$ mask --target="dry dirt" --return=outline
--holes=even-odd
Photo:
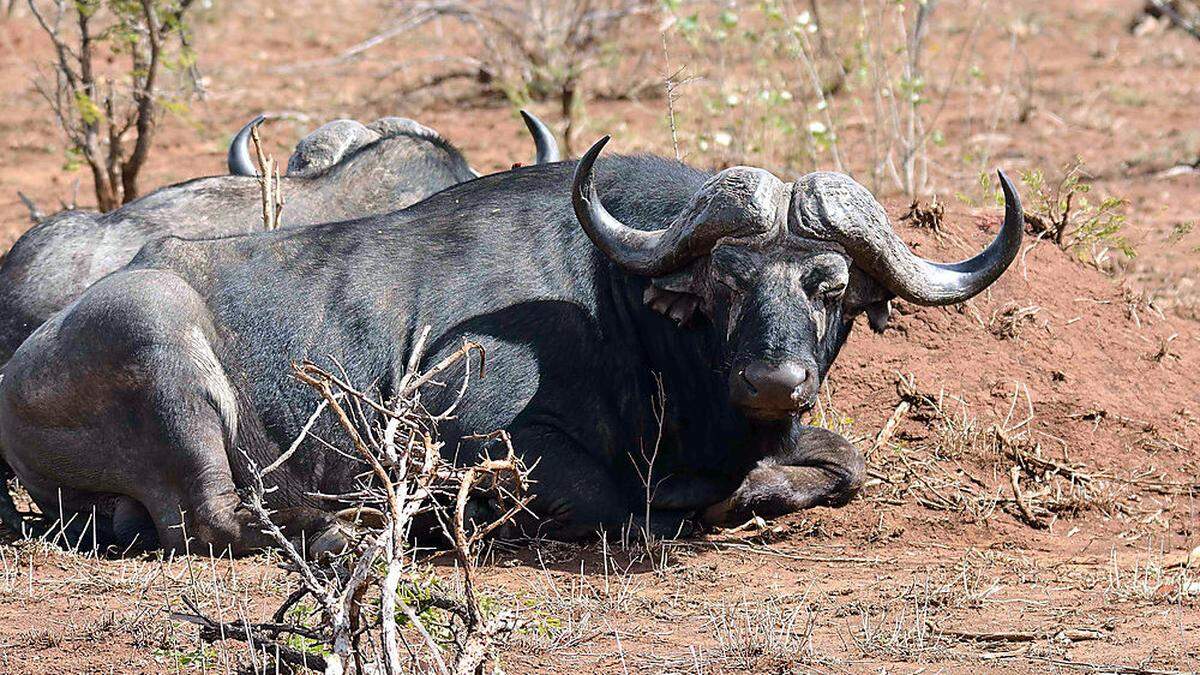
[[[871,480],[863,496],[841,510],[815,510],[747,531],[718,533],[645,551],[544,543],[529,550],[493,549],[483,579],[496,601],[534,620],[503,655],[508,672],[1174,672],[1200,669],[1200,561],[1186,556],[1200,545],[1200,330],[1196,307],[1200,236],[1178,226],[1200,219],[1200,172],[1162,172],[1200,157],[1200,42],[1172,30],[1135,38],[1125,28],[1140,3],[1021,2],[993,3],[973,56],[985,72],[1002,73],[1013,57],[1031,74],[1032,114],[1021,124],[999,80],[976,91],[974,105],[1003,111],[990,133],[991,162],[1010,170],[1058,167],[1078,154],[1094,176],[1094,192],[1128,198],[1126,234],[1140,255],[1108,276],[1043,241],[1032,247],[991,290],[962,307],[927,309],[900,304],[885,335],[856,331],[833,370],[816,421],[840,429],[868,453]],[[388,14],[370,1],[271,2],[221,3],[203,15],[196,41],[210,94],[185,116],[167,118],[143,185],[154,186],[221,171],[227,135],[260,108],[307,115],[269,127],[280,157],[298,136],[324,119],[399,114],[417,118],[452,139],[480,170],[498,170],[531,154],[514,110],[424,97],[391,101],[377,62],[337,68],[287,68],[287,64],[335,56],[382,25]],[[194,628],[169,621],[163,612],[187,593],[228,619],[263,613],[283,590],[270,556],[234,561],[202,558],[101,560],[12,539],[0,547],[0,672],[227,672],[229,654],[198,645]],[[88,177],[65,169],[60,137],[30,81],[49,50],[32,21],[19,12],[0,27],[0,251],[29,226],[17,189],[50,209],[80,180],[79,203],[88,202]],[[580,142],[613,131],[617,150],[672,151],[662,96],[589,103]],[[999,223],[999,211],[947,199],[943,236],[898,223],[900,234],[928,258],[955,259],[984,242]],[[947,143],[933,152],[933,188],[943,195],[971,191],[977,168],[961,157],[972,122],[959,91],[951,90],[943,124]],[[378,60],[442,49],[457,36],[434,33],[383,47]],[[724,125],[722,118],[704,118],[685,89],[678,102],[685,139]],[[774,148],[736,158],[790,174]],[[648,49],[662,49],[653,22],[629,40]],[[895,220],[906,212],[908,200],[885,191],[881,196]],[[946,7],[946,26],[967,26],[966,9]],[[695,150],[687,159],[702,166],[725,162]]]

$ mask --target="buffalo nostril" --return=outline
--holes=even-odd
[[[808,398],[807,387],[805,386],[809,378],[809,374],[807,370],[801,369],[798,374],[799,378],[798,382],[792,391],[790,397],[793,402],[800,403]]]
[[[796,363],[769,364],[762,362],[751,362],[741,373],[747,393],[758,401],[758,405],[773,407],[788,407],[803,399],[809,375],[808,370]]]
[[[748,374],[746,369],[741,369],[740,374],[751,396],[756,396],[758,393],[758,389]]]

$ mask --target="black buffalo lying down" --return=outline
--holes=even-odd
[[[97,511],[116,539],[155,533],[162,545],[181,547],[183,529],[200,544],[242,552],[268,544],[235,494],[247,477],[242,448],[262,467],[287,448],[317,403],[313,391],[286,378],[291,361],[335,357],[355,382],[379,382],[384,396],[395,386],[420,327],[433,326],[428,357],[434,363],[469,339],[483,343],[489,355],[489,376],[468,390],[459,415],[442,429],[448,440],[505,427],[534,471],[537,525],[546,536],[571,539],[638,520],[642,486],[630,456],[657,433],[650,406],[657,373],[665,385],[667,407],[651,526],[668,534],[691,522],[719,523],[848,501],[860,487],[864,465],[857,451],[835,433],[801,425],[797,414],[813,405],[819,385],[860,313],[881,331],[893,296],[926,306],[960,302],[982,291],[1010,265],[1020,245],[1023,220],[1018,196],[1001,174],[1007,209],[999,235],[979,256],[956,264],[933,263],[916,257],[894,233],[882,208],[865,189],[842,174],[813,173],[787,184],[760,168],[736,167],[711,175],[656,157],[615,157],[596,163],[601,141],[581,161],[523,168],[458,185],[401,212],[349,222],[211,241],[164,240],[147,246],[127,268],[102,280],[36,332],[13,357],[0,388],[0,447],[40,507],[48,513]],[[358,467],[311,442],[268,478],[279,486],[269,496],[283,525],[305,531],[313,542],[332,524],[308,493],[336,494],[348,488]],[[446,449],[471,462],[484,447],[465,441]]]

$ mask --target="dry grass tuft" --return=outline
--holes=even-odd
[[[731,607],[725,606],[709,609],[706,631],[715,643],[715,647],[700,653],[702,659],[723,669],[736,668],[751,672],[760,672],[812,662],[815,656],[812,641],[817,616],[809,606],[784,607],[775,597],[751,602],[743,602]]]
[[[934,393],[922,391],[911,376],[900,375],[897,382],[900,403],[878,438],[876,450],[868,456],[872,479],[868,498],[890,504],[901,504],[910,499],[929,509],[959,514],[974,522],[983,522],[1003,511],[1037,530],[1051,527],[1061,518],[1072,518],[1093,510],[1109,517],[1133,515],[1126,501],[1136,488],[1168,493],[1182,489],[1181,485],[1153,480],[1121,477],[1109,472],[1098,472],[1068,458],[1056,459],[1048,454],[1033,429],[1035,413],[1027,392],[1022,385],[1015,387],[1007,415],[988,423],[973,415],[966,401],[941,391]],[[919,423],[924,435],[896,433],[901,415]]]
[[[1025,325],[1034,323],[1036,315],[1041,311],[1041,307],[1035,305],[1021,306],[1017,303],[1010,302],[1002,306],[993,312],[988,324],[989,331],[998,338],[1002,340],[1019,338]]]
[[[940,236],[942,232],[941,224],[945,213],[945,205],[934,195],[928,203],[923,203],[917,199],[912,200],[905,215],[900,218],[900,222],[906,222],[915,228],[929,230]]]

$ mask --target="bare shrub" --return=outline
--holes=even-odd
[[[338,61],[355,58],[374,47],[435,20],[451,20],[468,31],[478,49],[472,53],[457,53],[400,62],[389,69],[388,74],[407,72],[420,63],[438,63],[441,68],[401,87],[400,96],[453,82],[470,82],[481,94],[505,99],[521,107],[532,101],[555,101],[565,124],[563,132],[566,154],[572,154],[574,136],[588,95],[589,80],[584,76],[611,55],[607,50],[620,39],[629,19],[654,13],[659,5],[653,0],[435,0],[431,2],[401,3],[401,15],[393,25],[346,51]],[[623,80],[624,91],[607,92],[613,96],[625,96],[653,86],[653,81],[635,76]],[[647,58],[644,54],[636,63],[640,67]],[[633,74],[646,69],[638,67],[630,70]]]
[[[194,0],[144,0],[125,2],[110,0],[29,0],[30,10],[54,46],[55,59],[37,81],[38,90],[47,101],[66,137],[70,164],[82,160],[91,170],[99,210],[108,211],[139,197],[138,177],[148,158],[155,134],[157,121],[164,109],[174,107],[198,88],[185,18]],[[169,72],[187,76],[172,84],[164,81]],[[127,57],[123,65],[118,57]]]
[[[924,63],[922,59],[930,21],[937,0],[926,0],[915,4],[914,13],[910,18],[902,8],[898,12],[881,4],[872,15],[865,2],[861,4],[870,87],[876,126],[885,130],[880,137],[872,139],[876,145],[879,165],[905,194],[912,195],[926,190],[928,178],[928,158],[927,145],[933,132],[922,107],[930,101]],[[889,50],[899,59],[888,59]],[[899,44],[889,49],[889,43]]]
[[[488,437],[505,447],[506,456],[459,468],[443,460],[436,424],[458,404],[437,415],[422,406],[421,389],[457,363],[466,365],[459,400],[470,376],[470,355],[480,348],[471,342],[421,373],[417,368],[428,328],[421,337],[394,400],[384,401],[355,387],[346,380],[309,362],[294,367],[293,377],[317,391],[322,399],[311,420],[329,411],[353,450],[345,454],[363,465],[357,488],[337,500],[355,505],[339,513],[345,534],[354,542],[347,550],[315,560],[306,559],[271,519],[265,504],[263,476],[287,461],[299,442],[266,468],[252,467],[255,481],[244,501],[284,554],[283,567],[294,581],[292,591],[267,622],[220,622],[204,616],[186,596],[189,613],[174,613],[173,618],[198,624],[202,641],[247,641],[256,669],[275,660],[290,666],[333,673],[421,672],[474,673],[495,664],[497,646],[518,624],[506,613],[489,611],[474,576],[480,540],[508,523],[526,504],[526,471],[502,430]],[[412,538],[418,514],[430,514],[447,541],[457,564],[457,588],[419,555]],[[466,514],[470,499],[483,494],[506,509],[487,522],[473,522]]]

